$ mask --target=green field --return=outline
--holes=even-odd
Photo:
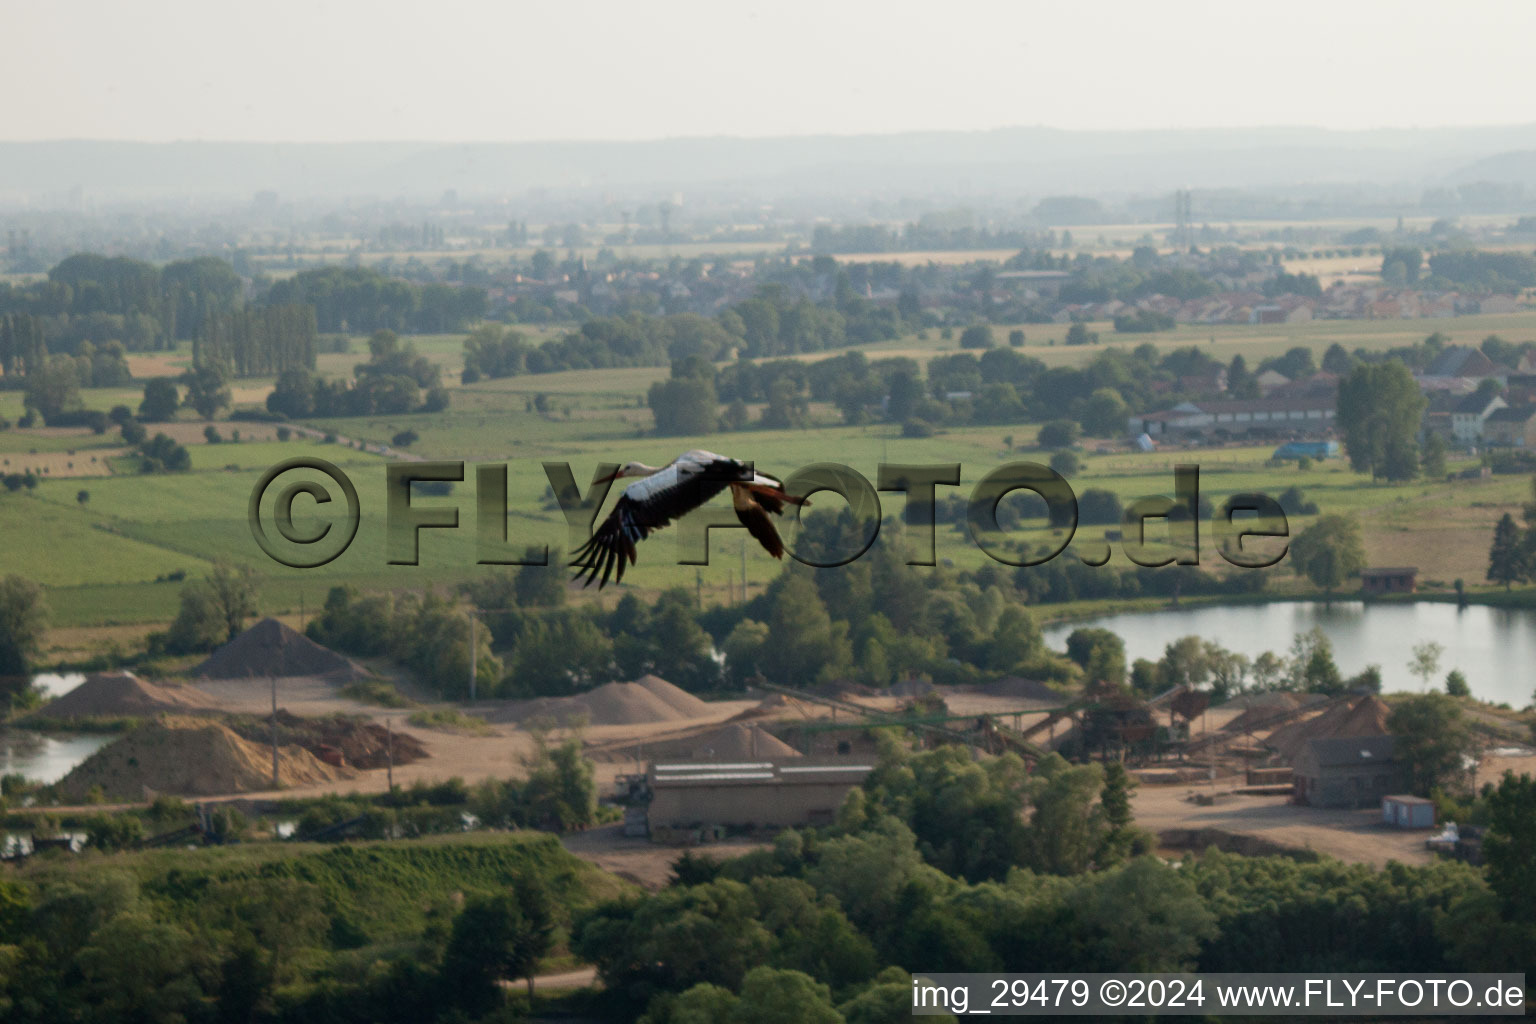
[[[419,498],[417,504],[458,508],[459,529],[422,531],[419,566],[391,565],[385,549],[385,459],[345,446],[298,438],[294,440],[191,445],[193,470],[183,475],[45,478],[34,492],[0,493],[0,535],[25,540],[0,545],[0,571],[34,578],[47,585],[56,625],[166,622],[174,613],[180,586],[154,580],[179,570],[196,577],[218,560],[256,570],[264,612],[319,606],[328,587],[343,582],[367,589],[449,585],[502,569],[477,564],[474,472],[447,497]],[[666,439],[651,436],[645,389],[668,372],[662,368],[623,368],[516,377],[452,387],[452,407],[444,413],[320,420],[307,424],[350,440],[383,445],[405,428],[420,436],[409,452],[423,458],[507,464],[510,547],[550,545],[554,562],[562,561],[568,537],[560,511],[550,506],[542,461],[568,462],[583,488],[599,463],[638,459],[660,465],[689,447],[703,447],[754,460],[778,476],[815,462],[844,462],[874,481],[880,463],[962,463],[962,495],[988,470],[1012,460],[1045,461],[1045,453],[1030,449],[1037,425],[953,429],[926,439],[903,439],[896,425],[841,426],[832,408],[812,405],[813,428]],[[1271,446],[1094,455],[1089,441],[1074,488],[1108,488],[1124,501],[1171,492],[1174,463],[1199,464],[1203,490],[1217,506],[1231,493],[1257,490],[1275,495],[1294,484],[1325,511],[1355,515],[1364,528],[1371,564],[1416,564],[1430,590],[1459,578],[1480,586],[1493,524],[1504,511],[1517,511],[1529,491],[1524,477],[1498,477],[1487,483],[1375,485],[1335,459],[1307,469],[1268,463]],[[1377,349],[1410,343],[1437,329],[1466,344],[1495,332],[1513,342],[1536,337],[1536,313],[1436,321],[1349,321],[1274,327],[1181,328],[1164,334],[1123,336],[1101,327],[1101,345],[1073,348],[1047,344],[1065,325],[1027,326],[1027,352],[1054,364],[1084,362],[1105,345],[1200,345],[1223,361],[1242,351],[1251,363],[1299,344],[1320,352],[1333,343]],[[340,466],[356,483],[363,518],[348,552],[322,568],[303,570],[282,567],[258,550],[245,511],[253,487],[264,468],[295,455],[314,455]],[[699,586],[708,601],[739,593],[743,547],[747,578],[756,593],[779,567],[738,532],[715,533],[711,566],[678,565],[678,529],[652,538],[625,584],[649,591],[668,586]],[[116,434],[12,430],[0,432],[0,455],[35,452],[60,459],[122,445]],[[960,568],[979,566],[986,558],[963,530],[938,528],[938,557]],[[930,332],[866,348],[871,356],[899,353],[927,357],[956,347]],[[462,340],[456,335],[413,339],[420,350],[451,369]],[[335,509],[300,497],[294,506],[296,528],[312,530]],[[91,408],[136,403],[136,392],[115,389],[84,392]],[[362,358],[358,341],[351,355],[324,357],[341,372]],[[1017,537],[1043,542],[1047,528],[1031,519]],[[1101,547],[1104,527],[1083,526],[1077,538]],[[886,515],[899,515],[901,494],[882,495]],[[825,493],[814,502],[818,510],[842,508],[841,499]],[[0,392],[0,410],[19,408],[19,392]],[[1201,557],[1220,566],[1208,531]],[[240,381],[237,389],[254,398],[262,382]],[[1280,568],[1274,582],[1294,588],[1294,576]],[[545,394],[549,412],[532,412],[531,402]],[[219,424],[226,438],[242,424]]]

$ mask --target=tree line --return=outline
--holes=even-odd
[[[241,309],[207,317],[194,341],[193,360],[195,366],[218,364],[236,377],[271,376],[293,369],[314,370],[318,339],[315,310],[310,306],[293,304]]]
[[[875,306],[851,294],[834,301],[814,302],[807,298],[791,298],[787,288],[767,284],[753,297],[736,304],[713,319],[690,313],[656,316],[637,313],[587,319],[575,330],[540,345],[531,344],[523,333],[496,325],[483,325],[465,339],[464,383],[472,383],[480,379],[597,368],[669,365],[681,360],[698,359],[708,363],[740,357],[747,359],[820,351],[898,338],[909,326],[896,310]]]
[[[329,266],[301,272],[272,284],[263,298],[264,306],[312,305],[319,331],[330,333],[370,333],[382,330],[409,333],[440,333],[460,330],[483,317],[486,311],[486,292],[480,287],[458,287],[442,283],[421,284],[386,276],[368,267]]]
[[[441,383],[441,369],[391,330],[378,330],[369,338],[369,360],[355,367],[355,380],[328,379],[301,365],[283,369],[266,401],[267,411],[291,418],[360,416],[376,414],[396,415],[417,412],[439,412],[449,407],[450,393]]]
[[[847,425],[879,421],[901,424],[910,436],[923,436],[937,428],[973,424],[1001,425],[1066,421],[1090,436],[1111,437],[1125,434],[1131,413],[1209,394],[1219,371],[1226,371],[1228,397],[1256,397],[1256,374],[1281,366],[1300,377],[1317,372],[1310,351],[1300,347],[1251,369],[1240,354],[1225,366],[1194,345],[1166,352],[1150,344],[1129,348],[1108,345],[1085,365],[1052,367],[1012,346],[995,348],[989,328],[981,327],[987,340],[980,350],[934,356],[923,365],[908,357],[869,358],[857,351],[810,363],[789,359],[737,361],[717,368],[706,357],[692,354],[672,360],[670,378],[652,385],[647,397],[659,435],[702,435],[722,429],[781,429],[808,425],[809,402],[832,402]],[[761,414],[753,418],[747,403],[763,403]]]
[[[168,263],[162,267],[133,259],[81,253],[66,258],[48,272],[46,280],[24,285],[0,284],[0,314],[30,318],[55,351],[72,352],[83,342],[121,341],[131,352],[168,349],[177,341],[196,338],[209,318],[238,310],[244,301],[242,280],[227,262],[212,256]]]

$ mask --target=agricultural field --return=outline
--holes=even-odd
[[[1372,352],[1412,344],[1439,330],[1455,343],[1475,345],[1492,333],[1514,342],[1536,338],[1536,311],[1460,317],[1452,319],[1315,321],[1298,324],[1268,325],[1211,325],[1181,324],[1172,330],[1148,334],[1117,334],[1109,322],[1089,322],[1088,327],[1099,334],[1099,344],[1068,347],[1064,342],[1069,324],[1017,324],[993,326],[997,343],[1002,344],[1011,328],[1025,331],[1024,353],[1053,366],[1085,364],[1107,346],[1135,347],[1148,343],[1163,352],[1196,344],[1214,359],[1224,362],[1241,353],[1250,366],[1297,346],[1312,349],[1318,362],[1328,347],[1336,342],[1351,352],[1360,347]],[[931,328],[922,335],[911,335],[862,348],[871,358],[897,356],[925,359],[944,352],[959,352],[958,329],[950,340],[943,339],[939,331]],[[814,360],[839,353],[816,353],[802,358]]]
[[[29,541],[0,546],[0,573],[20,573],[46,584],[55,625],[66,628],[164,622],[174,615],[180,584],[165,577],[201,575],[219,560],[255,570],[264,612],[315,608],[338,582],[372,590],[448,585],[502,569],[477,564],[474,470],[446,496],[416,498],[415,505],[457,509],[457,530],[421,530],[419,565],[391,565],[384,541],[385,459],[373,451],[407,428],[420,437],[407,451],[410,457],[508,465],[508,552],[548,544],[555,573],[570,537],[544,477],[543,461],[568,462],[583,489],[599,463],[637,459],[659,465],[688,447],[706,447],[753,459],[778,476],[815,462],[841,461],[874,480],[880,463],[962,463],[960,496],[990,469],[1013,460],[1046,461],[1033,446],[1037,425],[950,429],[927,439],[902,438],[896,425],[842,426],[833,408],[812,405],[814,429],[742,432],[693,438],[656,438],[643,395],[668,372],[660,367],[577,371],[457,384],[453,366],[463,338],[447,335],[411,339],[443,367],[453,395],[450,409],[441,413],[314,420],[304,424],[316,434],[277,442],[272,424],[218,422],[223,444],[206,444],[201,421],[183,420],[150,427],[176,436],[192,453],[191,473],[154,476],[133,475],[117,434],[50,428],[0,431],[0,457],[13,472],[36,461],[43,478],[35,490],[0,494],[0,534]],[[1199,464],[1202,491],[1217,507],[1232,493],[1299,488],[1325,512],[1347,513],[1361,521],[1371,565],[1418,564],[1425,588],[1482,585],[1493,523],[1529,498],[1524,477],[1496,477],[1484,483],[1379,485],[1349,471],[1340,459],[1302,469],[1268,461],[1273,445],[1176,451],[1099,453],[1089,440],[1072,483],[1079,494],[1093,487],[1112,491],[1126,504],[1140,497],[1172,494],[1174,464]],[[247,501],[263,469],[297,454],[325,458],[345,471],[358,487],[362,518],[356,539],[343,555],[320,569],[282,567],[258,550],[247,521]],[[1300,344],[1320,355],[1332,343],[1377,349],[1412,343],[1436,328],[1467,344],[1494,332],[1514,342],[1536,337],[1536,313],[1436,321],[1330,322],[1288,326],[1192,328],[1152,335],[1116,335],[1103,324],[1100,344],[1200,345],[1220,360],[1242,351],[1252,363]],[[750,595],[760,591],[780,567],[737,532],[714,533],[710,566],[677,565],[679,530],[651,539],[624,584],[648,592],[671,586],[697,587],[705,600],[739,600],[743,567]],[[1028,326],[1026,351],[1056,365],[1090,359],[1098,347],[1049,344],[1065,325]],[[964,529],[938,527],[938,556],[945,565],[971,569],[987,561]],[[923,359],[957,347],[931,331],[867,348],[868,355],[906,354]],[[295,529],[313,531],[335,510],[301,497],[295,504]],[[84,391],[87,407],[137,406],[136,390]],[[1054,539],[1041,519],[1018,528],[1015,539],[1036,543]],[[364,343],[355,338],[351,355],[325,357],[339,374],[363,358]],[[1105,527],[1084,525],[1073,542],[1102,550]],[[1208,526],[1202,530],[1202,562],[1220,564]],[[826,492],[813,501],[817,511],[841,509],[843,500]],[[1282,564],[1272,581],[1284,591],[1299,586]],[[0,410],[20,410],[20,394],[0,391]],[[899,515],[903,497],[882,495],[884,514]],[[241,381],[256,406],[265,381]],[[583,598],[612,602],[613,589]],[[281,480],[285,484],[314,475],[299,471]],[[1128,564],[1116,544],[1111,564]],[[532,408],[538,395],[545,395],[546,413]],[[1293,534],[1308,521],[1292,519]]]

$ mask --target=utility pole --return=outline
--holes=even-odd
[[[476,609],[471,609],[469,613],[470,624],[469,643],[469,687],[471,704],[476,700],[477,668],[477,626]]]
[[[746,549],[745,539],[741,544],[740,551],[742,582],[742,599],[743,605],[747,600],[747,572]]]
[[[276,676],[270,676],[271,708],[271,742],[272,764],[272,787],[275,791],[279,786],[279,763],[277,721],[277,701]]]
[[[393,791],[393,755],[392,732],[392,720],[386,717],[386,745],[387,767],[387,782],[388,790],[392,795]]]
[[[702,609],[702,581],[701,570],[696,569],[696,605]]]

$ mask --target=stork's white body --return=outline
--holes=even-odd
[[[739,462],[734,459],[705,450],[696,449],[684,453],[662,468],[656,469],[640,463],[630,463],[625,467],[624,475],[630,475],[631,467],[637,472],[648,472],[631,483],[624,490],[624,494],[636,501],[652,500],[683,486],[687,480],[705,472],[708,467]],[[739,482],[749,482],[767,486],[780,486],[779,480],[754,472],[749,478],[744,474]]]
[[[611,478],[636,477],[624,489],[614,510],[584,546],[573,554],[572,564],[582,566],[576,577],[586,575],[588,584],[601,572],[600,589],[615,569],[621,581],[625,563],[634,564],[636,545],[652,532],[701,505],[728,488],[739,520],[775,559],[783,556],[783,545],[767,513],[780,514],[786,503],[805,505],[804,500],[786,494],[779,479],[757,472],[752,464],[704,450],[689,450],[662,468],[631,461],[613,474]]]

